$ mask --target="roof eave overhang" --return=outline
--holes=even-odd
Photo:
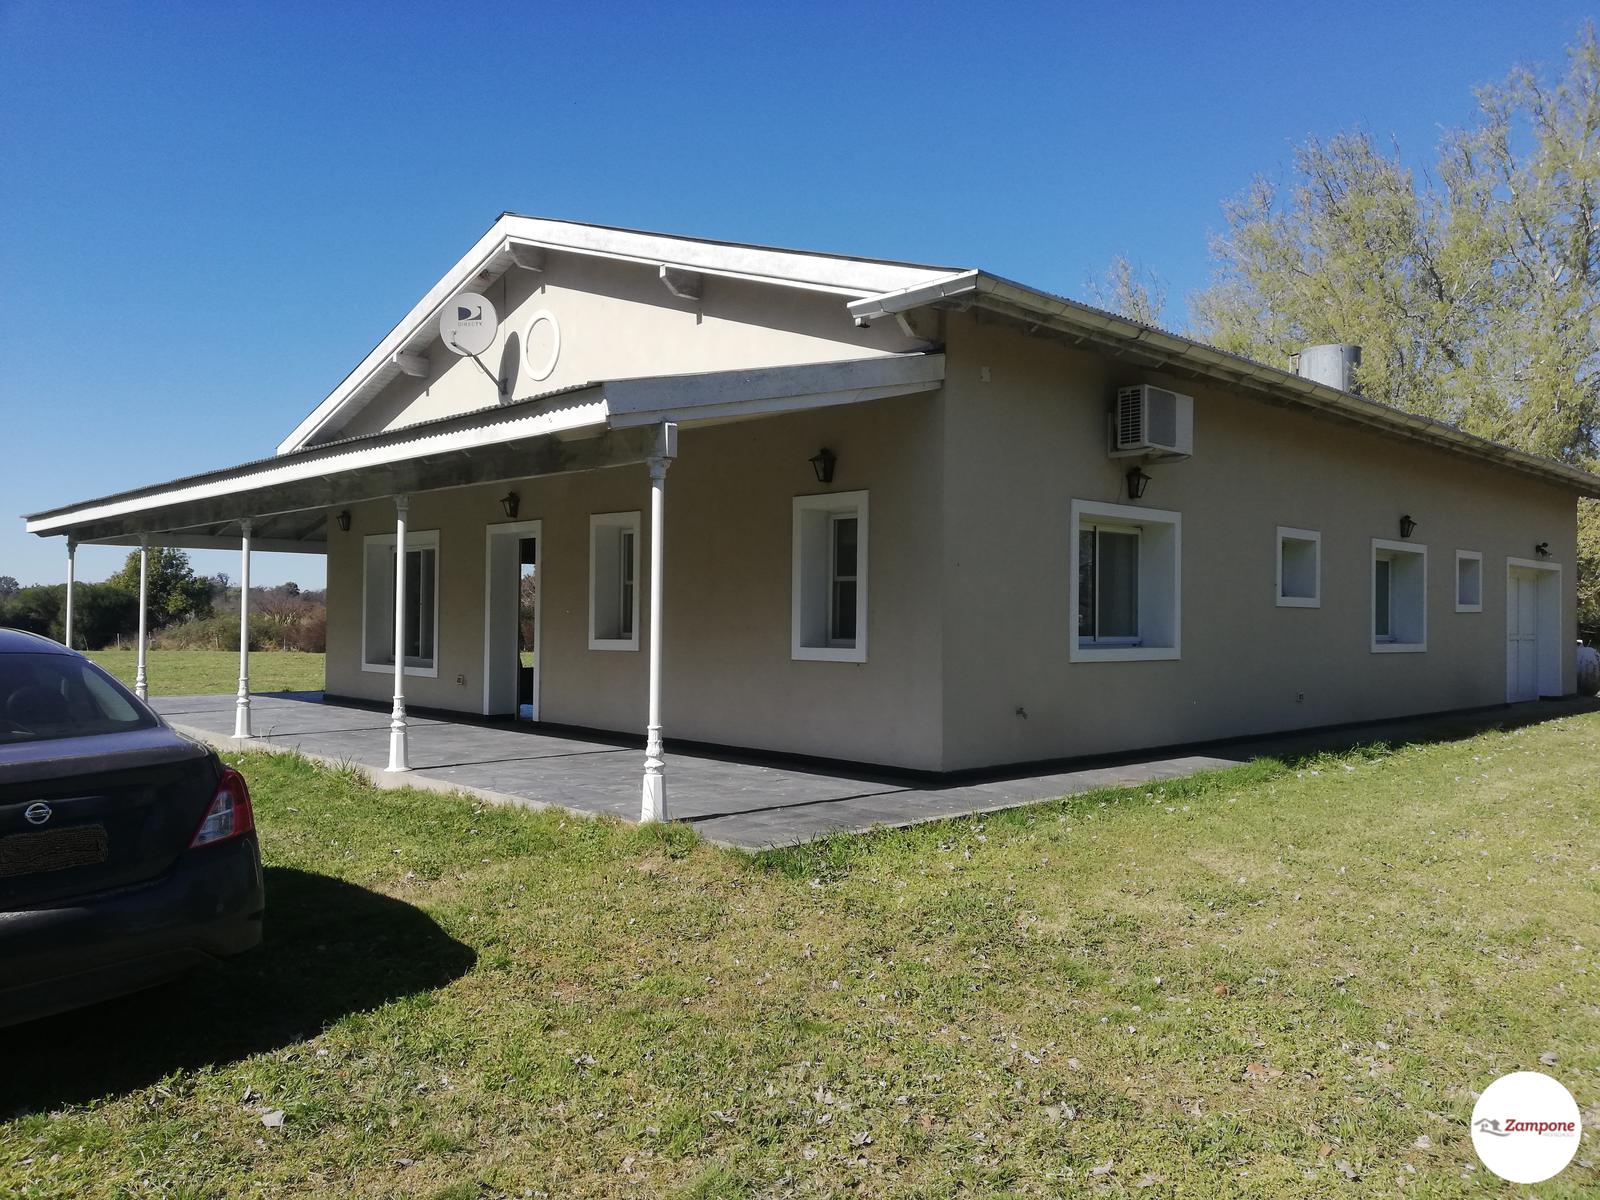
[[[582,385],[511,406],[491,408],[324,445],[26,516],[26,532],[91,542],[348,505],[370,499],[641,462],[658,452],[657,434],[661,424],[709,424],[920,393],[938,389],[944,378],[944,356],[938,353],[914,353],[780,367],[634,379]]]
[[[964,271],[848,304],[852,315],[862,320],[898,315],[919,308],[981,309],[1010,319],[1031,333],[1046,330],[1115,355],[1142,357],[1156,367],[1201,376],[1234,386],[1272,403],[1295,405],[1393,436],[1474,458],[1594,498],[1600,498],[1600,475],[1469,434],[1445,422],[1400,410],[1201,343],[981,271]]]

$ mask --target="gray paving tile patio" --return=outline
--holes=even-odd
[[[669,748],[667,768],[669,811],[713,841],[748,849],[797,844],[835,833],[905,825],[1019,806],[1108,786],[1140,784],[1238,764],[1264,754],[1297,754],[1373,740],[1404,741],[1454,736],[1497,724],[1523,723],[1600,708],[1593,700],[1565,700],[1400,721],[1343,730],[1240,741],[1194,753],[1167,754],[1045,773],[946,783],[910,781],[903,777],[738,758]],[[499,802],[637,819],[643,754],[641,741],[568,735],[513,723],[410,716],[411,773],[388,776],[388,713],[362,705],[324,701],[320,693],[274,693],[252,697],[254,745],[297,750],[316,759],[361,767],[380,785],[467,791]],[[154,697],[152,704],[173,726],[224,749],[235,749],[233,695]]]

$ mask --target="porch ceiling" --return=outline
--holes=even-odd
[[[693,426],[930,391],[943,383],[944,355],[931,353],[691,375],[662,376],[580,385],[507,404],[314,447],[33,514],[25,517],[28,533],[112,544],[152,543],[193,548],[236,547],[242,520],[251,519],[256,550],[324,552],[328,515],[337,508],[366,500],[642,462],[658,452],[659,426],[668,423]]]

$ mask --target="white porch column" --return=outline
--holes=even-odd
[[[648,459],[651,493],[648,722],[640,821],[644,823],[667,820],[660,706],[662,663],[662,624],[664,564],[664,490],[666,471],[676,454],[677,426],[666,422],[660,427],[656,454]]]
[[[134,691],[139,700],[148,700],[147,679],[147,597],[148,589],[148,543],[146,535],[140,534],[139,562],[140,566],[139,577],[137,650],[136,674]]]
[[[246,519],[242,524],[241,549],[240,620],[240,661],[234,737],[246,739],[252,737],[248,670],[249,604],[252,522]]]
[[[73,640],[76,541],[70,535],[67,540],[67,566],[64,621],[64,645],[71,649]]]
[[[408,733],[404,702],[404,668],[406,593],[406,535],[408,496],[396,496],[395,580],[394,585],[394,692],[390,728],[390,756],[387,770],[391,772],[409,772]]]

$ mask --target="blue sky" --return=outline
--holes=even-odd
[[[1442,128],[1471,119],[1473,85],[1501,78],[1516,60],[1556,64],[1592,7],[1581,3],[992,5],[606,5],[118,4],[0,0],[0,569],[26,583],[63,577],[63,544],[25,536],[17,514],[267,454],[503,210],[758,242],[985,268],[1077,296],[1117,252],[1159,272],[1178,299],[1207,279],[1206,235],[1220,227],[1219,203],[1260,173],[1281,177],[1297,142],[1361,124],[1426,163]],[[321,583],[320,559],[260,555],[256,578]],[[85,547],[80,577],[109,575],[122,555]],[[203,553],[196,567],[237,573],[237,555]]]

